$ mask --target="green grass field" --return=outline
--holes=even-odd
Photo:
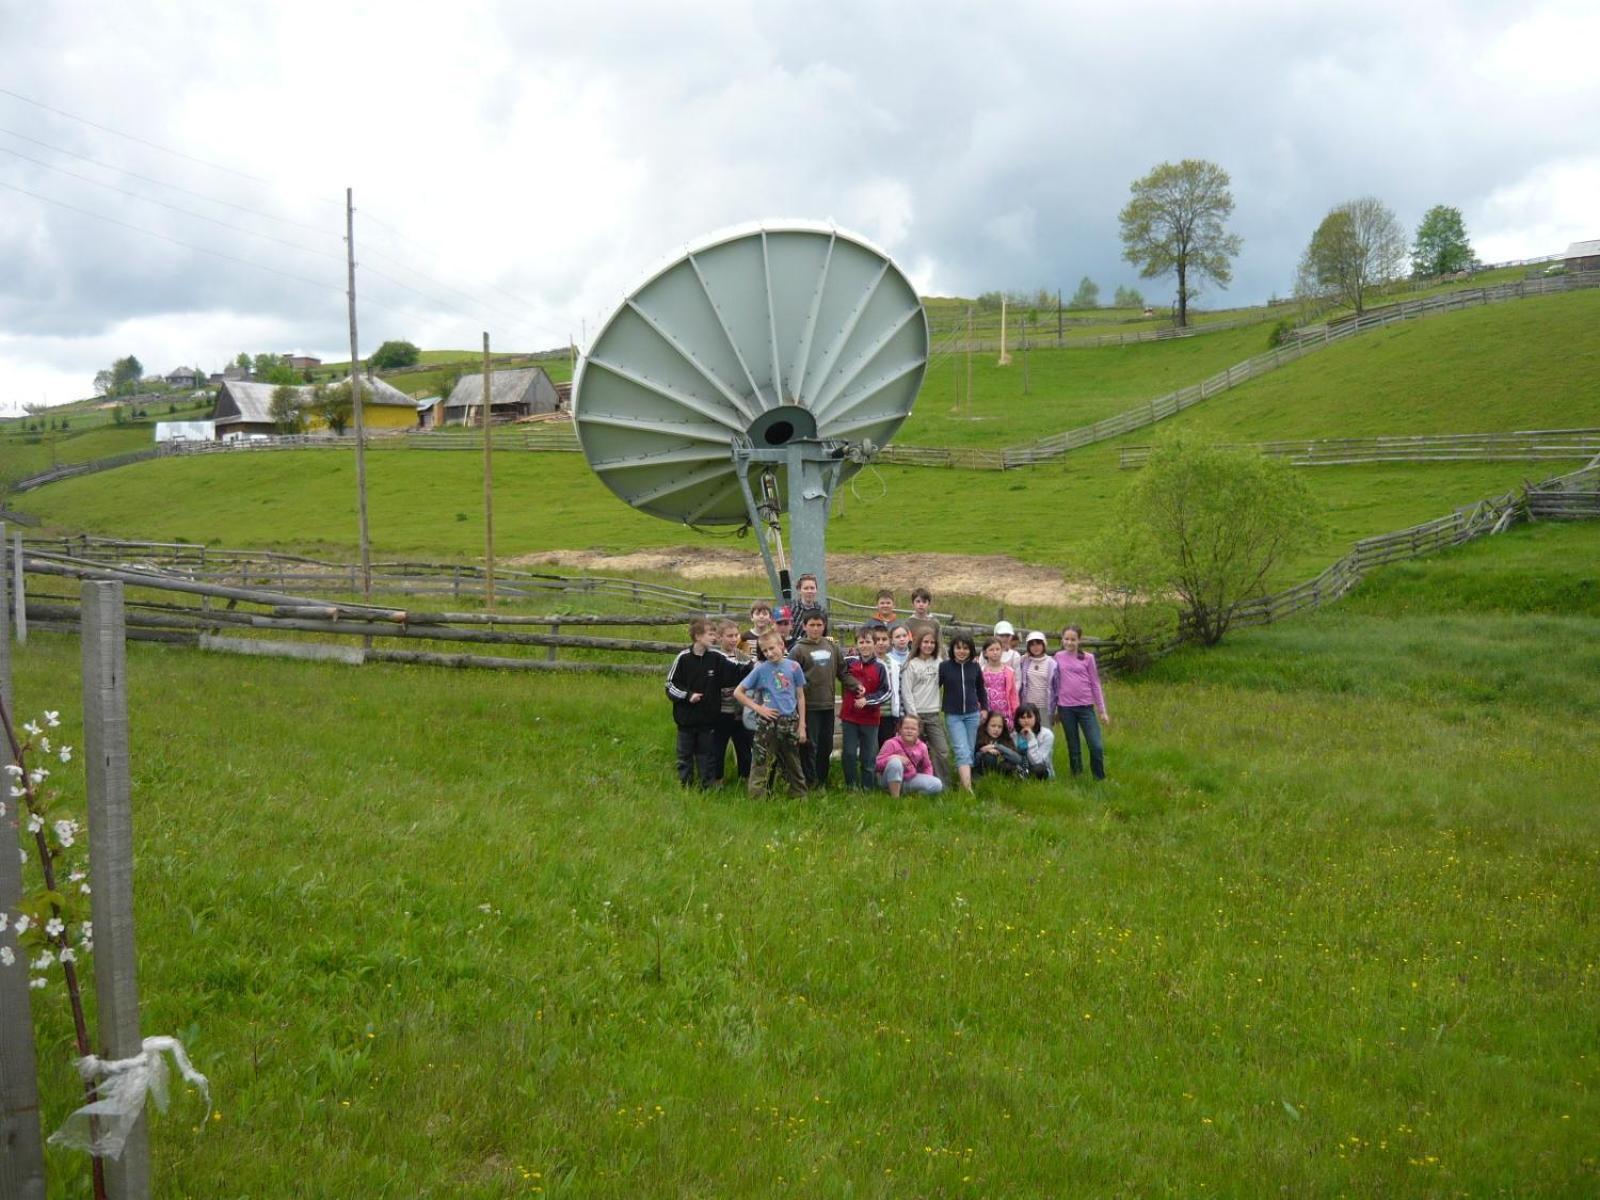
[[[154,447],[154,422],[145,421],[118,425],[100,425],[95,427],[34,434],[0,434],[0,485],[45,471],[55,465],[85,462]],[[181,415],[167,419],[182,420]]]
[[[669,717],[657,683],[248,662],[134,644],[129,656],[143,1030],[182,1035],[215,1090],[214,1120],[187,1094],[153,1128],[155,1195],[177,1197],[794,1195],[819,1196],[1582,1196],[1600,1184],[1600,1005],[1596,1005],[1600,816],[1592,801],[1600,731],[1600,528],[1537,526],[1374,577],[1341,606],[1168,659],[1140,679],[1110,681],[1109,784],[983,782],[977,802],[845,795],[753,805],[734,793],[686,795],[672,781]],[[57,707],[76,744],[78,645],[39,634],[17,653],[16,683],[24,714]],[[77,1103],[60,985],[35,997],[47,1129]],[[84,1159],[52,1151],[55,1195],[83,1194]]]
[[[1593,381],[1600,370],[1600,346],[1590,333],[1600,315],[1600,294],[1592,290],[1532,298],[1405,322],[1347,340],[1206,402],[1180,418],[1226,437],[1255,440],[1289,437],[1494,431],[1595,425],[1600,417]],[[965,355],[938,358],[930,365],[919,403],[895,440],[909,444],[998,446],[1023,442],[1102,419],[1226,369],[1269,348],[1263,328],[1249,327],[1185,341],[1100,349],[1037,350],[1029,356],[1029,393],[1024,395],[1020,354],[1009,367],[998,367],[994,354],[973,355],[972,404],[955,411],[967,385]],[[1153,430],[1129,435],[1135,441],[1148,440]]]

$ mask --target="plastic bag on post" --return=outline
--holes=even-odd
[[[75,1065],[82,1079],[96,1084],[99,1099],[74,1111],[48,1139],[49,1143],[82,1150],[94,1156],[117,1159],[149,1096],[163,1113],[168,1105],[168,1069],[162,1052],[170,1053],[185,1081],[198,1087],[206,1101],[208,1117],[211,1109],[208,1079],[193,1068],[178,1038],[152,1037],[143,1040],[141,1054],[125,1059],[107,1061],[91,1055],[77,1060]]]

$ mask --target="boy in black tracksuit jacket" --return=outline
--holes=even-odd
[[[732,661],[711,646],[716,634],[710,621],[695,618],[690,624],[691,646],[678,654],[669,671],[665,689],[673,704],[674,721],[677,727],[676,754],[679,781],[687,788],[697,781],[703,789],[718,781],[714,760],[716,728],[720,714],[722,688],[738,685],[750,669]]]

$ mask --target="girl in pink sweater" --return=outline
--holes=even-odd
[[[1082,630],[1078,625],[1069,625],[1063,631],[1061,639],[1062,649],[1054,657],[1058,668],[1054,715],[1066,734],[1070,768],[1073,775],[1081,775],[1083,767],[1080,733],[1089,746],[1091,772],[1096,781],[1105,779],[1103,740],[1100,724],[1110,725],[1094,655],[1081,649]]]
[[[898,797],[903,789],[911,793],[934,795],[941,793],[944,785],[935,774],[926,744],[921,741],[919,718],[908,714],[901,719],[898,735],[889,739],[880,749],[876,761],[877,773],[890,795]]]

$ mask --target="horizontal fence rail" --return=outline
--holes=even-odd
[[[1296,465],[1341,465],[1384,462],[1491,461],[1558,461],[1589,458],[1600,453],[1600,428],[1492,433],[1391,436],[1224,444],[1223,448],[1256,451],[1270,457],[1286,458]],[[1124,469],[1144,467],[1154,448],[1148,445],[1123,447],[1119,453],[1119,466]]]
[[[347,663],[390,662],[457,667],[660,674],[664,657],[682,647],[681,640],[639,635],[703,615],[741,615],[754,597],[712,595],[645,581],[513,571],[496,578],[496,595],[613,601],[639,608],[670,607],[672,612],[499,613],[409,610],[350,600],[320,601],[305,593],[317,591],[355,593],[359,580],[349,565],[272,552],[81,537],[24,540],[28,622],[38,628],[76,632],[80,620],[75,589],[55,580],[116,579],[126,584],[129,637],[230,653],[328,660]],[[1229,622],[1235,629],[1265,624],[1338,600],[1376,567],[1418,557],[1504,530],[1519,520],[1600,518],[1600,456],[1584,468],[1459,508],[1440,518],[1362,540],[1317,576],[1278,593],[1237,604]],[[431,586],[469,597],[481,594],[484,576],[478,568],[453,564],[379,563],[375,582],[400,594]],[[1181,637],[1160,645],[1124,646],[1114,640],[1090,640],[1110,668],[1129,654],[1161,654],[1184,643]],[[938,614],[947,630],[983,631],[989,628]],[[868,606],[837,600],[834,608],[865,612]],[[341,644],[336,638],[360,639],[361,645]]]

